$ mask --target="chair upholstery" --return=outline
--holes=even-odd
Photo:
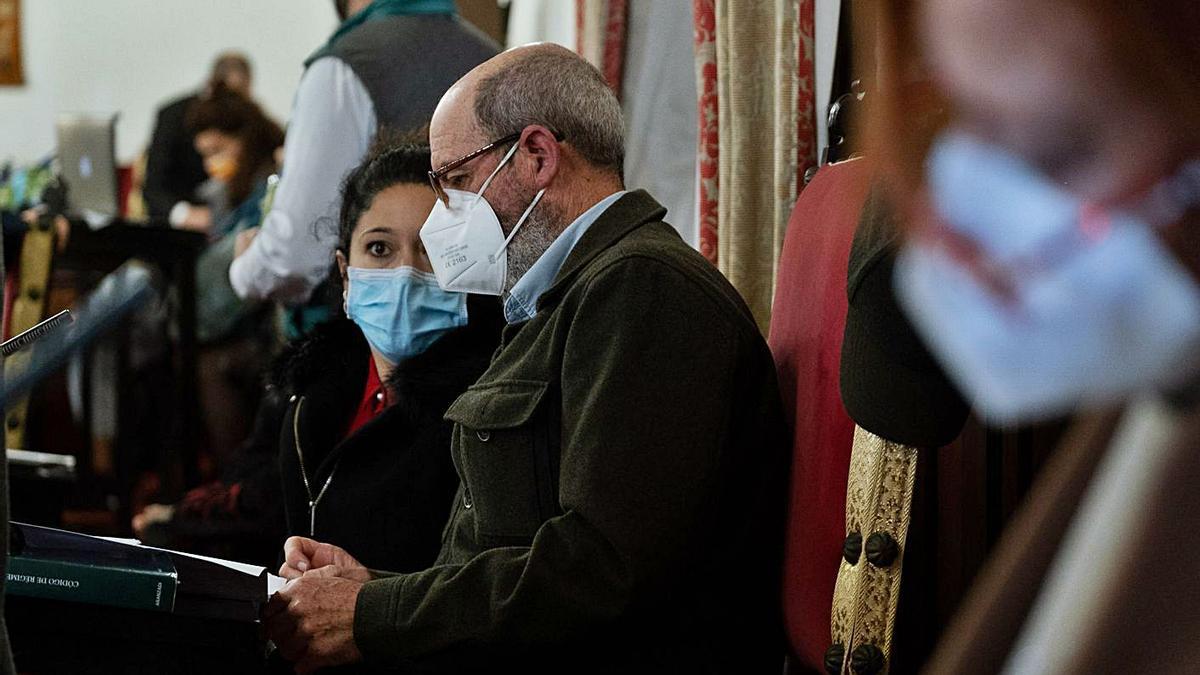
[[[850,248],[869,185],[869,169],[866,160],[857,159],[823,166],[799,196],[792,215],[781,254],[769,341],[777,365],[783,401],[793,432],[792,491],[788,518],[783,595],[785,622],[792,655],[800,669],[822,671],[823,656],[830,643],[831,605],[845,533],[846,488],[854,424],[843,407],[839,391],[839,367],[847,307],[846,279]]]

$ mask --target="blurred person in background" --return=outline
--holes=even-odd
[[[459,77],[497,52],[499,47],[473,26],[458,18],[453,0],[335,0],[334,5],[342,22],[326,44],[309,57],[293,103],[282,175],[271,212],[261,227],[241,234],[229,278],[240,298],[275,301],[289,307],[286,326],[289,339],[298,336],[329,316],[327,296],[336,284],[328,282],[329,262],[337,242],[337,232],[321,223],[333,222],[331,209],[338,201],[337,189],[348,172],[360,162],[380,128],[408,132],[426,126],[439,98]]]
[[[154,222],[168,222],[175,227],[204,230],[213,223],[212,208],[207,202],[221,197],[200,188],[208,179],[202,160],[194,146],[194,138],[186,123],[187,111],[201,98],[220,87],[250,96],[252,81],[252,68],[248,57],[239,52],[225,52],[216,58],[207,82],[200,90],[171,101],[159,109],[150,145],[147,151],[146,173],[142,192],[147,214]]]
[[[197,261],[197,336],[201,346],[199,375],[201,400],[210,450],[221,467],[250,431],[251,415],[259,399],[260,383],[265,364],[263,357],[274,345],[271,313],[258,303],[240,300],[229,285],[228,274],[237,234],[260,224],[270,176],[276,171],[275,152],[283,145],[284,131],[259,106],[240,92],[220,86],[194,103],[187,113],[186,126],[209,177],[220,184],[231,205],[231,212],[207,229],[211,243]]]
[[[1083,417],[1043,471],[1023,508],[1011,523],[929,666],[930,672],[1194,672],[1200,660],[1200,545],[1189,538],[1200,518],[1200,240],[1200,5],[1189,0],[1036,2],[1032,0],[916,0],[891,4],[880,19],[885,34],[880,53],[891,73],[930,73],[944,125],[931,131],[911,122],[930,107],[905,81],[880,82],[882,110],[875,137],[898,203],[905,205],[912,230],[897,263],[897,293],[916,325],[979,414],[993,423],[1023,423],[1078,410]]]

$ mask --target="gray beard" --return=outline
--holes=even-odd
[[[506,297],[515,285],[541,257],[558,236],[555,226],[559,219],[540,203],[534,210],[510,243],[507,249],[507,272],[503,292]]]

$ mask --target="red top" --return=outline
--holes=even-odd
[[[374,356],[368,356],[369,366],[367,379],[357,411],[344,437],[349,437],[384,410],[388,404],[386,388],[383,384],[376,366]]]

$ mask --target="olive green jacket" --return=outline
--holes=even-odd
[[[507,327],[489,370],[449,407],[446,418],[455,422],[451,451],[461,482],[438,560],[428,571],[398,575],[380,574],[359,593],[354,639],[369,662],[464,672],[480,666],[496,672],[677,672],[779,673],[783,652],[779,589],[788,454],[773,361],[748,309],[724,277],[662,221],[666,211],[645,192],[625,194],[580,239],[529,322]]]

